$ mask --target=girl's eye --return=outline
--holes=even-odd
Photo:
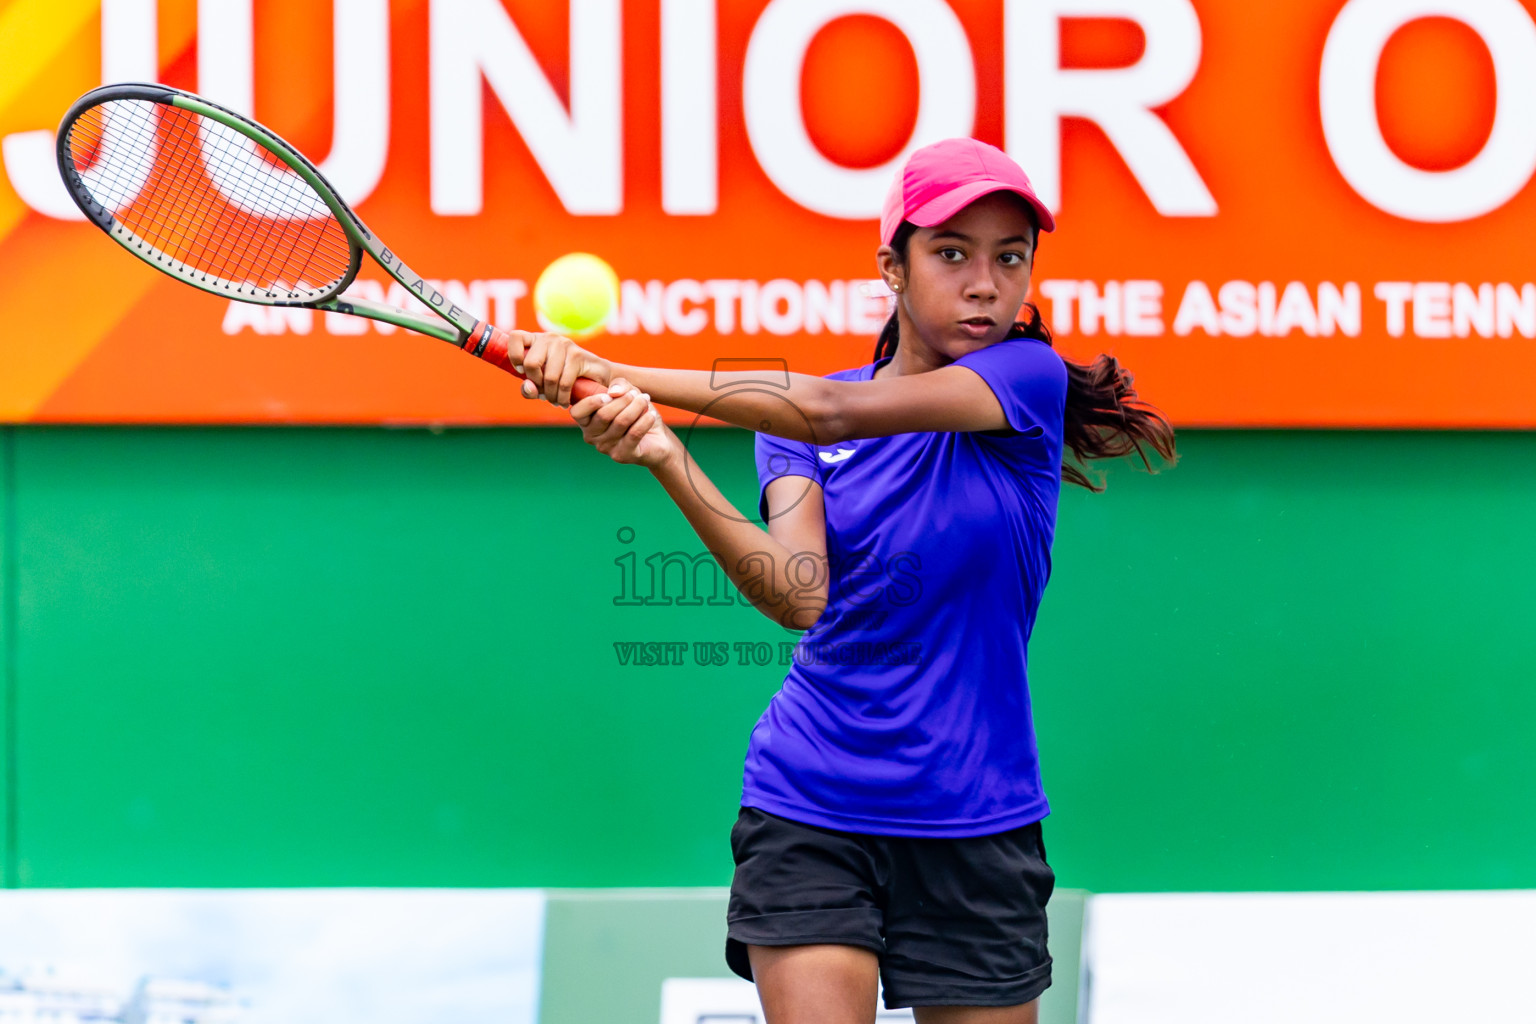
[[[1010,266],[1016,266],[1022,264],[1024,260],[1021,254],[1014,252],[1003,253],[1000,258],[1005,265]]]
[[[941,258],[947,261],[954,262],[964,258],[963,252],[953,247],[947,247],[938,251]]]

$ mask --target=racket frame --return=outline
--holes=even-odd
[[[299,307],[356,315],[401,327],[448,342],[480,357],[496,330],[450,300],[407,265],[370,231],[307,158],[269,129],[254,120],[185,91],[153,83],[121,83],[99,87],[82,95],[66,112],[57,134],[57,163],[68,192],[86,217],[132,254],[152,266],[202,290],[226,298],[263,305]],[[222,124],[263,147],[303,179],[335,216],[352,249],[347,273],[319,298],[287,299],[224,285],[210,285],[166,265],[167,260],[179,263],[127,229],[113,214],[94,199],[78,171],[69,148],[69,130],[86,110],[114,100],[139,100],[182,109]],[[373,301],[340,297],[358,276],[364,251],[390,276],[437,314],[428,316]]]

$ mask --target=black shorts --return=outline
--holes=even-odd
[[[935,1005],[1011,1006],[1034,1000],[1051,984],[1045,908],[1056,880],[1046,860],[1039,822],[994,835],[965,838],[914,838],[848,833],[795,822],[744,806],[731,835],[735,869],[728,909],[727,963],[737,975],[752,980],[747,945],[777,946],[830,943],[867,948],[878,955],[887,1008]]]

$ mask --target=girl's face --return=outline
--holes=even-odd
[[[948,361],[1002,340],[1008,334],[1029,291],[1037,230],[1023,202],[1010,193],[998,192],[981,197],[938,226],[917,229],[911,237],[904,265],[888,246],[878,252],[882,275],[898,296],[898,313],[904,342],[916,335],[923,345]]]

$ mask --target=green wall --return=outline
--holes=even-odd
[[[743,605],[619,607],[619,558],[700,547],[645,471],[607,463],[569,430],[399,430],[5,428],[1,615],[6,691],[5,884],[32,886],[488,885],[577,887],[727,884],[728,843],[747,732],[782,677],[782,667],[620,666],[614,641],[781,641],[793,638]],[[1098,891],[1536,887],[1536,438],[1536,434],[1184,432],[1180,467],[1155,478],[1116,466],[1105,495],[1065,494],[1054,571],[1033,643],[1031,675],[1052,814],[1045,836],[1062,885]],[[708,430],[693,435],[700,462],[744,508],[756,504],[749,434]]]

